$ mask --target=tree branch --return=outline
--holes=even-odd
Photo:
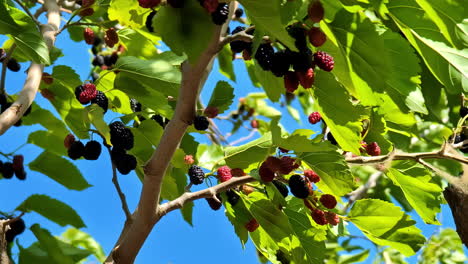
[[[367,182],[363,185],[362,185],[357,189],[346,195],[347,197],[348,195],[349,199],[347,205],[344,207],[343,212],[346,212],[351,206],[354,202],[362,198],[366,195],[369,190],[376,186],[378,179],[383,175],[383,171],[377,171],[370,176]]]
[[[248,176],[244,176],[240,177],[234,177],[227,181],[209,188],[195,192],[187,192],[182,195],[176,199],[165,203],[160,205],[156,213],[158,220],[168,213],[172,211],[183,207],[187,203],[196,200],[204,198],[211,198],[216,196],[216,194],[220,193],[243,184],[255,181],[254,177]]]
[[[2,68],[0,84],[0,92],[1,94],[5,94],[6,93],[5,88],[6,77],[7,69],[7,64],[11,57],[16,47],[16,44],[13,44],[10,48],[7,54],[2,63]]]
[[[35,98],[41,81],[44,65],[32,62],[30,68],[29,68],[27,77],[24,86],[16,100],[13,104],[0,115],[0,135],[2,135],[14,124],[22,117],[24,113],[29,107]],[[55,0],[45,0],[44,5],[47,11],[48,23],[45,25],[41,25],[41,32],[50,51],[54,45],[55,39],[55,33],[58,29],[60,25],[60,9]]]
[[[126,221],[130,223],[131,223],[132,219],[132,218],[126,199],[126,197],[119,184],[117,174],[116,167],[113,161],[112,160],[112,156],[110,147],[106,147],[108,150],[110,159],[111,159],[112,168],[113,174],[112,181],[118,194],[121,201],[122,208],[126,217]]]
[[[173,117],[166,127],[159,144],[145,167],[145,176],[138,206],[133,215],[133,223],[125,226],[118,241],[105,263],[133,263],[139,251],[158,219],[157,212],[159,203],[162,181],[174,153],[178,147],[186,131],[187,127],[191,124],[196,112],[195,108],[200,88],[211,70],[210,66],[219,50],[219,45],[222,33],[226,31],[227,25],[229,21],[222,26],[215,28],[211,41],[206,50],[200,55],[196,64],[192,65],[187,61],[181,64],[182,78],[179,97],[177,101],[175,112]]]

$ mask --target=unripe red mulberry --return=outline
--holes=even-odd
[[[340,221],[340,219],[338,215],[332,212],[325,212],[325,217],[328,223],[334,226],[338,225]]]
[[[317,23],[321,21],[324,17],[324,9],[320,1],[314,1],[309,5],[308,12],[308,18],[314,22]]]
[[[153,8],[160,4],[161,0],[138,0],[139,5],[144,8]]]
[[[246,174],[242,169],[238,168],[233,168],[232,170],[231,168],[231,173],[233,177],[238,177],[245,176]]]
[[[326,35],[319,29],[321,28],[313,27],[307,32],[309,39],[309,41],[313,46],[318,47],[322,46],[326,41],[327,40]]]
[[[306,89],[311,88],[314,82],[314,78],[315,76],[313,68],[309,68],[304,72],[301,71],[297,72],[298,79],[300,84]]]
[[[288,71],[284,76],[284,84],[287,91],[287,92],[292,93],[298,88],[299,84],[299,79],[296,73],[297,72]]]
[[[373,142],[369,144],[366,147],[367,154],[368,154],[372,156],[379,156],[381,154],[381,150],[377,142]]]
[[[314,124],[315,124],[321,121],[321,116],[319,112],[315,112],[311,113],[308,117],[308,119],[309,123]]]
[[[257,129],[259,126],[259,124],[258,120],[254,119],[252,121],[251,119],[250,125],[251,123],[251,127],[254,129]]]
[[[281,159],[280,173],[284,174],[288,174],[292,172],[292,171],[296,169],[300,166],[297,162],[296,164],[296,159],[294,159],[288,156],[283,156]]]
[[[90,16],[94,14],[94,9],[90,7],[88,8],[86,8],[80,11],[79,15],[82,17]]]
[[[208,106],[204,111],[204,115],[208,117],[209,118],[214,118],[219,114],[219,110],[218,107],[210,106]]]
[[[320,177],[319,176],[315,171],[311,170],[305,170],[304,172],[304,176],[308,178],[310,182],[316,183],[320,181]]]
[[[269,182],[273,181],[274,177],[275,177],[275,173],[274,172],[271,168],[266,165],[266,163],[262,163],[262,164],[259,169],[259,173],[260,177],[261,178],[263,182]]]
[[[263,163],[274,172],[277,171],[279,171],[281,167],[281,159],[278,158],[273,156],[269,156]]]
[[[94,39],[95,37],[94,32],[91,28],[87,27],[88,28],[85,28],[83,32],[84,34],[84,38],[86,43],[90,45],[93,45],[94,43]]]
[[[253,232],[259,227],[259,223],[255,220],[257,219],[251,219],[246,225],[245,223],[245,227],[249,232]]]
[[[314,61],[317,66],[321,69],[330,72],[334,67],[334,60],[332,56],[325,52],[321,51],[317,51],[317,52],[313,54]]]
[[[320,197],[320,201],[324,207],[329,208],[327,209],[332,209],[336,207],[337,203],[336,199],[333,195],[329,194],[325,194]]]
[[[65,137],[64,141],[64,145],[66,149],[69,149],[71,145],[75,142],[75,138],[73,134],[69,134]]]
[[[231,169],[227,166],[223,166],[219,168],[218,167],[217,173],[218,177],[222,183],[223,182],[230,180],[232,178]]]
[[[54,79],[53,78],[49,73],[44,72],[42,75],[42,78],[41,79],[44,83],[49,85],[52,84]]]
[[[316,210],[313,210],[311,215],[313,220],[319,225],[326,225],[328,222],[325,216],[325,215],[324,211],[318,209],[314,209]]]
[[[104,38],[106,45],[111,48],[116,44],[119,42],[119,38],[117,33],[115,30],[115,28],[108,28],[110,29],[106,30]]]

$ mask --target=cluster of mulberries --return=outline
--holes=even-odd
[[[92,60],[93,72],[92,70],[91,77],[94,82],[100,77],[100,71],[105,70],[112,69],[116,64],[120,54],[121,54],[126,50],[122,45],[118,45],[118,48],[112,49],[119,41],[118,34],[114,28],[109,28],[100,36],[90,28],[85,28],[83,32],[86,43],[92,45],[91,50],[94,56]],[[104,38],[104,43],[102,39],[102,38]],[[107,49],[105,50],[105,46]]]
[[[5,233],[5,239],[8,243],[13,242],[16,237],[24,232],[26,227],[24,220],[21,218],[18,219],[14,221],[9,224],[9,228]],[[0,219],[12,219],[15,217],[10,217],[4,218],[6,217],[0,217]]]
[[[21,69],[21,66],[15,58],[11,57],[10,57],[7,62],[7,67],[10,71],[17,72]],[[0,49],[0,63],[3,63],[4,61],[7,57],[7,55],[4,49]]]
[[[2,93],[4,94],[0,94],[0,113],[2,113],[12,106],[13,103],[9,100],[10,98],[5,94],[7,93]],[[32,105],[24,112],[23,117],[24,117],[30,114],[32,107]],[[20,119],[13,125],[17,127],[22,125],[22,119]]]
[[[104,114],[108,109],[108,99],[104,93],[100,91],[96,90],[96,86],[92,83],[86,83],[81,85],[80,85],[75,88],[75,96],[78,101],[82,104],[85,105],[89,103],[97,104],[99,106],[104,110]]]
[[[81,141],[75,139],[74,135],[68,134],[64,140],[64,145],[67,150],[68,155],[72,160],[76,160],[83,157],[87,160],[97,160],[101,153],[102,149],[101,144],[97,141],[94,140],[88,141],[85,146]]]
[[[299,161],[293,158],[288,156],[284,156],[280,158],[272,156],[269,156],[260,166],[259,170],[259,174],[263,182],[272,182],[277,174],[286,175],[297,169],[300,165]]]
[[[134,145],[134,136],[131,130],[125,126],[125,124],[120,121],[115,121],[109,125],[110,133],[110,139],[113,146],[111,153],[111,157],[113,162],[117,169],[120,173],[125,175],[129,173],[136,168],[137,164],[136,158],[132,155],[126,153],[126,150],[132,149]]]
[[[26,178],[26,172],[24,166],[24,156],[22,155],[14,155],[13,158],[12,162],[9,161],[4,163],[5,162],[0,161],[0,174],[6,179],[11,179],[14,175],[20,180],[25,180]]]

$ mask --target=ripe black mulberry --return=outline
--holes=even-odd
[[[274,50],[270,43],[264,43],[259,46],[255,55],[255,58],[263,70],[268,71],[270,70],[272,66],[272,62],[274,54]]]
[[[203,172],[202,168],[196,165],[192,165],[189,169],[188,172],[189,178],[191,183],[195,185],[199,185],[199,184],[203,183],[205,177],[205,173]]]
[[[85,146],[84,153],[83,155],[86,160],[97,160],[100,155],[101,151],[101,144],[98,142],[94,140],[87,142],[87,144]]]
[[[7,179],[11,179],[13,177],[14,173],[13,164],[10,162],[5,162],[3,165],[2,173],[4,178]]]
[[[84,152],[84,144],[80,141],[74,141],[68,150],[68,155],[71,159],[76,160],[83,156]]]
[[[287,197],[289,192],[289,191],[286,185],[283,183],[277,180],[273,180],[273,182],[272,182],[274,185],[279,191],[282,195],[283,197]]]
[[[104,93],[98,90],[95,98],[91,100],[91,103],[97,104],[99,106],[104,110],[104,113],[106,113],[108,109],[108,99]]]
[[[213,23],[217,25],[221,25],[225,23],[228,17],[229,13],[229,5],[226,3],[219,3],[216,10],[212,13],[211,14]]]
[[[299,198],[303,199],[308,197],[309,195],[309,189],[307,181],[305,177],[298,175],[292,175],[289,180],[289,186],[293,195]]]
[[[16,59],[12,58],[11,57],[8,61],[7,66],[8,69],[14,72],[17,72],[21,69],[21,65],[18,63]]]
[[[121,148],[126,150],[130,150],[134,145],[134,136],[130,129],[125,127],[125,125],[120,121],[115,121],[109,125],[111,138],[111,142],[114,147]]]
[[[193,122],[195,129],[203,131],[207,129],[208,129],[209,125],[209,121],[207,117],[198,115],[200,116],[196,116]]]

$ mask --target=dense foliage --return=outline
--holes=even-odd
[[[421,263],[462,263],[466,261],[460,239],[455,231],[448,229],[426,239],[408,213],[414,210],[426,224],[439,225],[437,217],[444,199],[443,192],[448,183],[467,191],[467,176],[461,176],[466,165],[465,120],[468,115],[464,95],[468,90],[468,19],[464,0],[365,0],[242,0],[236,1],[200,0],[106,0],[60,1],[67,22],[54,30],[55,36],[66,30],[73,41],[89,46],[91,51],[89,80],[81,80],[71,65],[56,65],[55,61],[67,47],[53,47],[51,38],[42,32],[36,17],[47,11],[48,1],[0,0],[0,33],[9,37],[0,53],[3,66],[0,104],[5,115],[16,107],[23,116],[14,126],[41,125],[26,141],[45,150],[33,162],[24,165],[22,153],[5,153],[0,168],[5,182],[14,176],[25,181],[28,170],[44,174],[70,190],[83,190],[91,186],[73,162],[81,157],[91,161],[109,152],[117,191],[122,194],[116,175],[134,173],[146,185],[152,184],[148,175],[161,178],[160,202],[180,200],[183,217],[190,224],[194,205],[183,200],[192,185],[216,186],[188,200],[205,198],[213,210],[223,209],[242,245],[250,238],[258,249],[260,261],[276,263],[351,263],[366,260],[370,250],[350,245],[349,222],[360,229],[365,237],[379,247],[376,259],[391,263],[404,263],[404,258],[420,252]],[[19,251],[18,263],[76,263],[93,254],[102,262],[106,259],[103,251],[91,236],[79,230],[86,225],[75,211],[57,198],[32,193],[14,212],[0,212],[4,219],[13,219],[6,234],[9,250]],[[44,73],[35,89],[51,104],[26,106],[14,102],[25,95],[6,93],[4,82],[7,67],[16,78],[27,78],[19,72],[19,61],[52,66],[51,72]],[[27,224],[38,240],[27,249],[10,243],[24,231],[19,212],[35,212],[60,225],[72,227],[58,239],[38,224]],[[214,59],[218,60],[220,72],[227,78],[217,82],[210,97],[193,100],[194,109],[188,114],[181,108],[191,104],[187,90],[191,81],[202,89]],[[234,103],[238,73],[234,71],[233,60],[242,61],[254,87],[258,88]],[[158,150],[177,146],[161,173],[146,165],[157,161]],[[282,113],[289,113],[296,121],[309,120],[311,129],[292,129],[282,124]],[[229,135],[259,134],[232,146],[218,127],[232,127]],[[198,143],[195,134],[208,134],[212,144]],[[139,219],[138,212],[131,216],[123,197],[122,202],[128,221]],[[167,212],[178,208],[176,203],[165,203]]]

